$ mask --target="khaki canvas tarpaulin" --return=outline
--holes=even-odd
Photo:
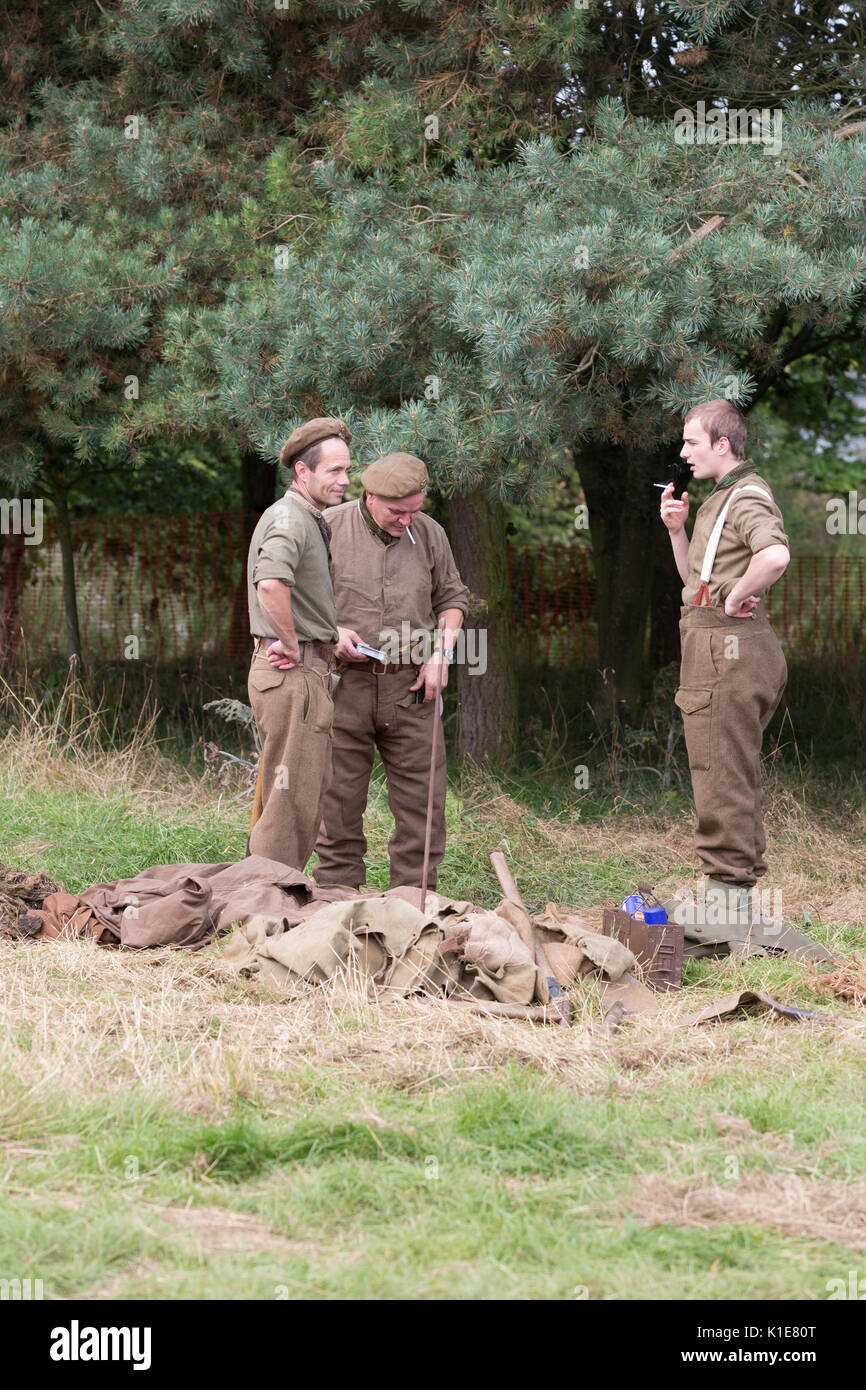
[[[421,987],[431,969],[435,969],[437,952],[441,937],[439,925],[403,900],[379,896],[317,906],[315,912],[297,926],[258,915],[238,929],[227,946],[223,958],[248,973],[257,973],[276,986],[303,981],[322,983],[340,972],[363,978],[377,997],[404,995]]]
[[[718,1020],[736,1014],[739,1010],[768,1011],[782,1018],[788,1019],[837,1023],[842,1021],[823,1013],[800,1009],[784,1004],[764,992],[751,990],[742,990],[716,1000],[696,1013],[678,1021],[678,1026],[682,1028],[691,1027],[705,1022]]]
[[[576,915],[563,913],[552,903],[548,903],[544,913],[534,919],[539,937],[544,945],[549,941],[554,944],[564,938],[573,946],[577,946],[584,955],[613,981],[617,980],[635,964],[635,958],[632,952],[616,939],[599,933],[593,925]],[[556,969],[555,958],[551,958],[551,965]]]
[[[474,970],[479,981],[501,1002],[531,1003],[535,995],[537,983],[537,967],[532,954],[517,933],[506,913],[475,911],[461,920],[453,930],[452,934],[439,948],[442,955],[455,954]]]
[[[520,1004],[531,1004],[535,993],[537,972],[534,960],[507,918],[510,905],[503,901],[494,913],[428,892],[425,914],[419,912],[420,890],[401,887],[379,896],[367,896],[314,908],[300,925],[259,915],[240,928],[226,946],[223,957],[240,971],[257,974],[279,988],[304,981],[321,983],[341,973],[365,979],[370,993],[380,998],[422,991],[437,994],[459,992],[481,999]],[[563,970],[563,985],[572,983],[578,970]],[[553,926],[549,932],[566,949],[571,949]],[[620,946],[627,965],[633,964],[633,955]]]

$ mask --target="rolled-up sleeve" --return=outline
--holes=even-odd
[[[781,513],[774,501],[756,494],[735,497],[730,519],[737,534],[753,554],[772,545],[790,546]]]
[[[261,580],[267,578],[279,579],[290,587],[294,586],[297,567],[305,548],[306,539],[304,533],[292,527],[289,520],[281,518],[269,526],[259,545],[253,569],[253,582],[257,584]]]

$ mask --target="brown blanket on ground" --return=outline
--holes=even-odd
[[[83,935],[94,938],[100,945],[145,948],[165,945],[197,950],[236,923],[243,923],[259,913],[295,924],[303,920],[313,902],[317,905],[334,900],[335,890],[320,889],[299,871],[257,855],[235,863],[153,866],[133,878],[95,885],[79,896],[61,892],[48,895],[39,911],[29,915],[41,919],[42,927],[35,934],[38,939],[72,938]],[[336,890],[336,896],[355,896],[348,890]]]

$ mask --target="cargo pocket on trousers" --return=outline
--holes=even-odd
[[[248,678],[248,686],[260,693],[278,686],[282,683],[286,675],[286,669],[282,669],[269,665],[262,665],[251,669]]]
[[[302,719],[314,734],[331,734],[334,715],[334,703],[330,688],[330,681],[327,673],[323,677],[317,672],[304,669],[305,692]]]
[[[675,702],[684,715],[684,728],[690,768],[694,770],[708,770],[710,766],[712,690],[702,689],[680,689],[675,694]]]
[[[415,696],[417,692],[409,690],[400,699],[395,701],[394,714],[397,729],[401,731],[415,731],[426,730],[428,726],[427,722],[433,715],[433,702],[423,703],[416,703]],[[424,735],[429,738],[429,734]]]

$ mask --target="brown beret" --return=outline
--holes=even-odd
[[[294,459],[310,446],[323,440],[334,437],[341,437],[347,445],[351,442],[352,436],[343,420],[330,417],[320,417],[305,423],[294,430],[282,448],[280,454],[280,464],[284,467],[289,467]]]
[[[426,467],[422,460],[408,453],[397,452],[380,457],[368,466],[361,475],[361,481],[365,489],[372,494],[389,499],[400,499],[425,491],[429,481]]]

